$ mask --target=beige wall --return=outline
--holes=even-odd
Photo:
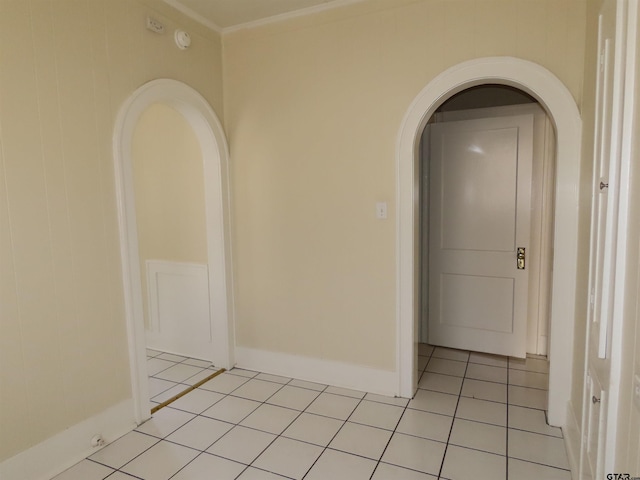
[[[121,279],[111,143],[115,115],[125,99],[141,84],[159,77],[177,78],[199,91],[222,116],[221,46],[217,35],[188,20],[158,1],[122,0],[0,0],[0,284],[0,462],[131,396]],[[174,47],[170,32],[179,25],[189,31],[193,40],[190,50],[181,51]],[[149,13],[166,24],[168,31],[163,37],[145,30],[145,16]]]
[[[224,35],[225,93],[225,119],[233,159],[231,169],[234,215],[235,290],[237,343],[243,346],[354,363],[389,370],[395,369],[396,265],[395,152],[398,129],[411,102],[426,84],[447,67],[479,56],[508,55],[534,61],[554,72],[581,104],[584,50],[585,2],[581,0],[519,1],[431,1],[377,0],[261,28]],[[375,219],[375,202],[388,201],[389,219]]]
[[[203,264],[207,263],[206,229],[203,162],[199,142],[193,129],[181,113],[171,107],[161,104],[153,104],[143,112],[135,128],[132,141],[132,156],[140,266],[143,299],[147,299],[146,260],[160,260]],[[143,302],[147,326],[148,320],[147,302]]]

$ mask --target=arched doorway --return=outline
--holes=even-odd
[[[208,280],[211,318],[213,337],[213,362],[216,366],[229,368],[234,364],[231,289],[231,270],[229,241],[228,164],[228,147],[222,126],[213,109],[201,95],[190,87],[178,81],[165,79],[150,81],[136,90],[122,106],[116,120],[113,141],[116,188],[126,320],[129,340],[130,363],[135,419],[140,422],[150,417],[150,412],[147,380],[142,291],[141,287],[132,166],[132,140],[138,119],[152,104],[165,104],[182,114],[193,130],[199,142],[203,160],[206,236],[209,276]]]
[[[578,191],[580,163],[581,121],[576,104],[567,88],[548,70],[531,62],[510,57],[491,57],[468,61],[450,68],[433,79],[417,96],[406,113],[399,132],[396,157],[398,221],[397,228],[397,367],[399,375],[399,390],[402,396],[412,397],[416,387],[415,368],[416,329],[418,312],[418,222],[417,155],[420,136],[428,120],[445,100],[464,89],[487,83],[501,84],[518,88],[537,99],[545,109],[555,125],[557,141],[556,160],[555,223],[554,254],[551,305],[551,336],[549,356],[551,361],[549,381],[549,422],[553,425],[565,425],[566,406],[570,396],[572,371],[577,257],[578,209]]]

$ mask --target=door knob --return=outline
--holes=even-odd
[[[526,269],[525,268],[525,264],[526,250],[524,247],[518,247],[517,250],[517,269],[522,270]]]

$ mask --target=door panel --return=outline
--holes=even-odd
[[[437,345],[523,357],[526,353],[526,320],[528,283],[528,271],[516,269],[516,248],[529,246],[532,147],[533,143],[533,115],[514,116],[433,124],[431,128],[429,279],[429,340]]]

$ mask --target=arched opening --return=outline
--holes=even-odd
[[[399,132],[397,148],[397,206],[398,210],[397,241],[397,361],[401,396],[413,396],[417,381],[415,363],[416,359],[419,277],[419,231],[418,227],[419,199],[417,176],[419,141],[428,120],[445,100],[467,88],[489,83],[511,86],[520,89],[535,98],[544,108],[554,124],[557,137],[556,156],[553,277],[552,282],[550,330],[549,422],[553,425],[565,425],[566,405],[570,397],[573,351],[573,335],[576,280],[578,213],[578,190],[580,159],[581,120],[573,98],[568,90],[551,72],[531,62],[509,57],[493,57],[469,61],[450,68],[432,80],[416,98],[406,113]]]
[[[158,104],[168,106],[180,113],[192,128],[200,147],[203,163],[206,243],[209,309],[211,319],[212,347],[211,357],[215,366],[230,368],[233,364],[233,340],[231,286],[231,268],[228,232],[229,216],[227,173],[228,149],[223,129],[215,113],[205,99],[193,89],[178,81],[162,79],[152,81],[137,89],[122,106],[116,120],[113,143],[121,253],[126,319],[129,342],[131,378],[136,422],[141,422],[150,416],[149,394],[147,380],[146,354],[143,299],[134,189],[132,158],[134,132],[139,119],[150,106]]]

